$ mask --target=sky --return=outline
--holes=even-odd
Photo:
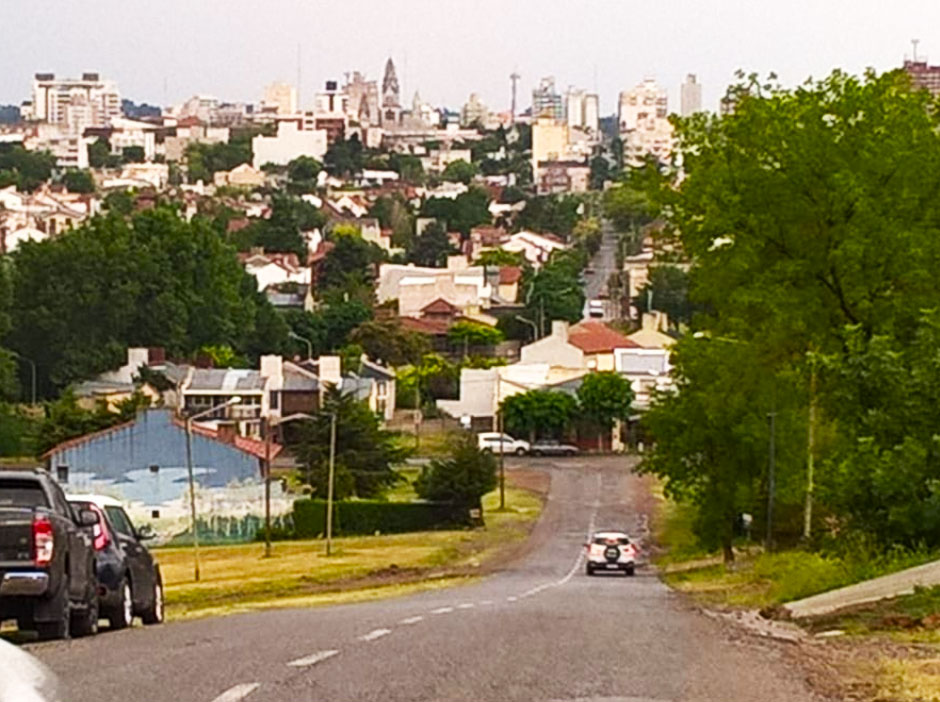
[[[940,60],[940,34],[926,33],[924,28],[940,26],[939,0],[592,0],[162,0],[4,0],[0,29],[0,104],[18,104],[28,97],[34,72],[52,72],[68,78],[90,70],[117,81],[123,98],[163,105],[178,103],[195,94],[209,94],[227,101],[259,101],[265,85],[277,79],[295,83],[301,65],[301,103],[311,107],[314,92],[328,79],[342,80],[353,69],[380,81],[387,56],[396,61],[404,104],[409,105],[416,89],[430,104],[458,109],[473,91],[493,110],[508,110],[511,92],[509,74],[519,72],[519,110],[531,104],[531,90],[543,76],[554,76],[559,93],[570,85],[599,92],[602,115],[615,113],[618,93],[651,76],[669,90],[670,108],[678,110],[679,85],[688,73],[695,73],[703,87],[704,107],[714,110],[737,69],[764,74],[775,72],[784,84],[793,85],[840,68],[857,74],[870,66],[882,72],[899,66],[912,51],[911,39],[920,39],[919,56]]]

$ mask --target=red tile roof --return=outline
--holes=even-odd
[[[410,317],[400,317],[399,320],[403,329],[433,336],[444,335],[448,332],[450,325],[449,320],[439,319],[425,319]]]
[[[585,353],[591,354],[612,352],[616,348],[640,348],[638,344],[625,336],[611,329],[600,321],[583,321],[569,329],[568,339],[571,344],[579,348]]]
[[[433,301],[420,310],[425,315],[430,314],[439,315],[448,314],[453,315],[460,312],[460,308],[447,301],[442,298],[438,298]]]
[[[499,277],[499,284],[510,284],[519,282],[522,276],[522,269],[518,266],[504,266],[500,268]]]

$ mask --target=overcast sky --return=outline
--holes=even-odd
[[[787,85],[827,74],[835,66],[857,73],[871,66],[881,71],[897,67],[911,51],[911,38],[921,38],[919,53],[940,61],[940,35],[926,30],[940,27],[940,0],[593,0],[158,0],[2,0],[3,16],[0,20],[0,103],[19,103],[28,96],[32,74],[43,70],[70,77],[89,70],[117,80],[123,97],[160,104],[175,103],[199,92],[232,101],[257,101],[265,84],[277,79],[295,82],[300,45],[303,101],[306,105],[324,81],[356,69],[380,80],[385,60],[390,54],[397,64],[406,105],[416,90],[430,103],[458,108],[473,90],[494,110],[508,109],[511,71],[520,72],[520,109],[531,104],[531,89],[541,76],[554,75],[559,91],[570,85],[599,90],[603,114],[614,112],[617,93],[651,75],[670,90],[670,107],[678,109],[678,87],[687,73],[696,73],[704,87],[705,107],[714,109],[736,69],[777,73]]]

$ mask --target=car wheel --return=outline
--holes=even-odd
[[[40,639],[46,641],[60,639],[68,639],[70,636],[70,607],[67,592],[63,592],[61,596],[61,603],[57,618],[53,621],[35,622],[35,629]]]
[[[591,576],[595,575],[594,574],[594,569],[593,567],[589,562],[586,566],[586,575]]]
[[[527,453],[525,449],[520,447],[521,448],[516,449],[515,454],[518,456],[523,456]]]
[[[531,452],[533,457],[540,457],[543,455],[541,450],[534,450]]]
[[[629,566],[626,570],[625,572],[627,577],[631,577],[635,575],[635,567],[633,566]]]
[[[164,620],[164,597],[162,581],[157,573],[154,583],[154,588],[151,603],[142,614],[142,620],[145,625],[161,624]]]
[[[90,599],[81,610],[73,611],[71,621],[71,630],[74,635],[78,637],[94,635],[98,633],[99,619],[99,606],[96,592],[92,591]]]
[[[109,612],[108,617],[110,628],[116,630],[123,629],[131,626],[133,619],[133,604],[131,588],[128,579],[124,577],[118,590],[119,596],[118,604]]]

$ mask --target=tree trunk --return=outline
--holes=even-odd
[[[601,453],[603,452],[603,439],[604,433],[603,429],[599,431],[598,436],[598,452]]]
[[[729,536],[725,536],[722,540],[723,561],[725,566],[730,568],[734,563],[735,559],[732,542],[732,538]]]

